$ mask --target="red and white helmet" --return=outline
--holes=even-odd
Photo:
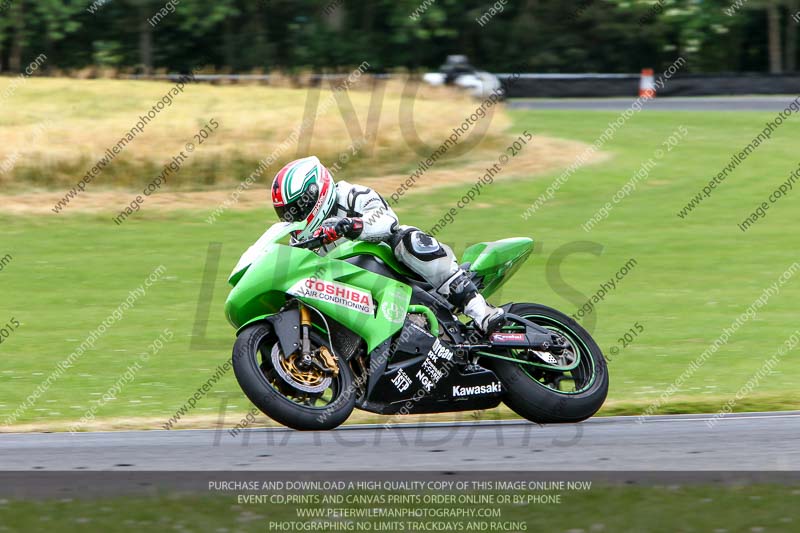
[[[306,226],[296,237],[301,240],[309,239],[315,230],[332,214],[336,201],[336,195],[335,184],[329,172],[315,155],[290,162],[280,170],[275,177],[272,186],[272,201],[277,214],[285,222],[297,222],[305,220]]]

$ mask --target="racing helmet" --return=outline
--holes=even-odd
[[[336,201],[336,195],[335,184],[329,172],[315,155],[290,162],[281,169],[275,177],[272,186],[272,202],[278,217],[284,222],[298,222],[305,221],[306,227],[296,234],[295,238],[302,240],[310,238],[315,230],[332,214]]]

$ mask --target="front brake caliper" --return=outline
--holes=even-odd
[[[337,376],[339,372],[337,359],[335,355],[325,346],[321,346],[319,349],[319,353],[325,364],[327,368],[325,369],[329,372],[334,376]]]

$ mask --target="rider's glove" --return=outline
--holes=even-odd
[[[325,220],[321,226],[314,232],[313,237],[318,237],[323,236],[323,244],[329,244],[335,241],[341,237],[345,237],[349,239],[355,239],[360,235],[363,229],[363,221],[359,218],[339,218],[336,217]]]

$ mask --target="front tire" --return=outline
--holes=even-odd
[[[601,350],[586,330],[570,317],[556,310],[543,305],[523,303],[512,305],[510,312],[555,331],[567,338],[577,349],[581,358],[580,365],[570,373],[559,373],[524,364],[501,360],[484,361],[494,370],[508,392],[503,400],[514,412],[531,421],[542,424],[555,423],[572,423],[584,420],[595,414],[605,402],[609,385],[607,366]],[[574,390],[561,390],[560,383],[565,380],[574,382]]]
[[[355,398],[352,374],[347,363],[339,360],[339,373],[331,382],[330,397],[324,399],[329,402],[322,407],[318,407],[319,399],[305,406],[290,397],[294,392],[288,384],[276,375],[270,359],[271,350],[278,341],[269,324],[259,323],[248,327],[240,333],[233,348],[232,361],[235,375],[242,389],[253,404],[269,417],[284,425],[297,430],[326,430],[335,428],[347,420],[355,406]],[[320,341],[318,337],[314,334],[311,340]]]

